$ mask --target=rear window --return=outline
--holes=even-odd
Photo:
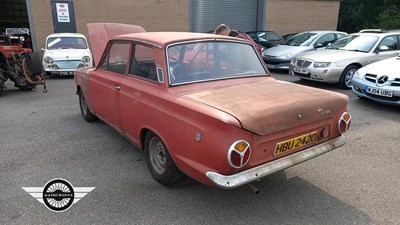
[[[168,67],[168,72],[171,85],[226,79],[256,76],[265,76],[269,73],[265,70],[257,52],[251,44],[219,41],[205,41],[201,42],[186,43],[174,45],[167,48]]]

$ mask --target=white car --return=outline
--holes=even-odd
[[[359,69],[354,75],[352,81],[352,90],[358,97],[363,98],[367,98],[378,102],[387,104],[400,105],[400,56],[395,57],[373,63]]]
[[[84,35],[77,33],[56,33],[49,35],[46,39],[46,44],[45,49],[42,49],[44,52],[42,63],[43,68],[45,75],[49,76],[60,75],[72,75],[78,68],[89,67],[93,67],[93,58],[86,38]]]
[[[400,51],[400,45],[399,41],[400,37],[400,32],[386,32],[384,33],[356,33],[348,36],[337,41],[324,50],[306,53],[292,60],[289,67],[289,74],[303,79],[329,83],[337,83],[339,87],[347,89],[351,88],[351,80],[355,71],[364,66],[375,62],[396,56]]]

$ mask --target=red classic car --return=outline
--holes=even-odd
[[[164,185],[170,185],[180,181],[185,174],[202,183],[227,188],[234,188],[259,179],[267,175],[313,158],[343,145],[346,141],[343,135],[349,128],[351,117],[347,110],[348,97],[342,94],[280,81],[272,78],[253,45],[246,41],[235,38],[210,34],[177,32],[143,32],[113,36],[119,33],[125,33],[126,29],[117,30],[118,24],[112,25],[90,24],[89,29],[90,40],[97,42],[91,46],[101,50],[93,50],[97,68],[81,68],[74,74],[81,111],[84,119],[89,122],[99,118],[110,125],[132,142],[138,148],[144,150],[148,167],[155,180]],[[104,50],[102,55],[95,53]],[[114,27],[113,31],[106,27]]]

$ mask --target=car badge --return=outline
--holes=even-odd
[[[378,77],[376,81],[377,84],[381,84],[381,85],[387,82],[389,78],[387,75],[383,75],[383,76]]]
[[[302,114],[298,114],[297,116],[300,121],[303,117],[303,115]]]
[[[69,56],[66,56],[66,58],[69,58]]]
[[[326,115],[331,114],[332,111],[329,109],[325,109],[321,108],[317,110],[320,114],[322,116]]]

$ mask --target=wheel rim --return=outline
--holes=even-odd
[[[80,102],[83,115],[87,116],[85,115],[87,115],[87,109],[88,111],[87,106],[87,105],[85,101],[85,99],[82,93],[80,96]]]
[[[167,158],[166,155],[166,150],[161,140],[157,137],[154,137],[150,140],[149,145],[149,152],[151,165],[154,170],[159,174],[163,174],[165,171]]]
[[[351,82],[355,72],[356,72],[357,69],[352,69],[348,70],[345,76],[345,84],[347,87],[351,87]]]

